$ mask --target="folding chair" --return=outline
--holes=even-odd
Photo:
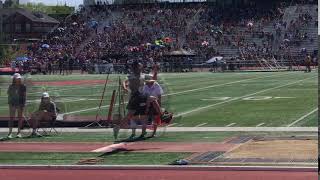
[[[39,122],[39,126],[36,131],[39,133],[41,132],[39,131],[41,128],[42,133],[40,134],[45,135],[50,135],[51,133],[58,134],[60,133],[56,130],[56,118],[52,119],[52,121],[41,121]]]
[[[60,133],[56,130],[57,118],[61,116],[58,113],[57,116],[50,121],[41,121],[40,119],[39,126],[36,131],[39,133],[40,133],[39,130],[40,128],[42,131],[42,135],[50,135],[51,133],[58,134]],[[60,111],[60,109],[56,106],[57,113],[61,112]]]

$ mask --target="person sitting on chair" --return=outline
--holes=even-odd
[[[54,121],[56,119],[57,115],[57,109],[55,103],[52,101],[51,100],[49,94],[46,92],[45,91],[42,95],[41,100],[38,111],[32,113],[31,118],[31,122],[33,130],[31,136],[42,136],[35,130],[37,129],[39,125],[39,121],[50,122]]]

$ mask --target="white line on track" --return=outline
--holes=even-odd
[[[265,124],[266,123],[261,123],[256,126],[257,127],[259,127]]]
[[[303,120],[310,115],[319,110],[317,109],[319,108],[316,108],[314,109],[310,112],[304,115],[292,123],[286,126],[289,127],[290,127]]]
[[[226,126],[226,127],[230,127],[236,124],[237,123],[231,123]]]
[[[234,98],[228,100],[213,104],[197,108],[196,108],[192,110],[180,113],[174,116],[176,117],[185,115],[200,111],[204,109],[206,109],[217,106],[223,104],[238,100],[243,98],[248,97],[265,92],[276,89],[280,88],[294,84],[298,83],[302,81],[304,81],[308,79],[315,78],[313,77],[309,77],[311,78],[307,78],[293,82],[278,86],[270,88],[269,88],[255,92],[256,93],[251,93],[240,97]]]
[[[206,125],[208,123],[202,123],[195,126],[196,127],[200,127]]]

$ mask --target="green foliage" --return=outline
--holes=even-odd
[[[13,48],[5,44],[1,44],[3,45],[0,45],[0,66],[4,64],[18,56],[19,54],[18,52],[12,49]]]
[[[70,14],[74,12],[74,7],[64,6],[58,6],[60,5],[52,6],[48,6],[42,3],[30,3],[30,2],[26,4],[20,4],[19,7],[22,8],[27,9],[34,12],[42,12],[48,14]]]

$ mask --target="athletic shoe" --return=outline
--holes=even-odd
[[[7,136],[8,139],[12,139],[13,138],[12,133],[9,133]]]
[[[135,136],[135,134],[132,134],[129,138],[129,139],[133,139]]]
[[[17,133],[16,138],[22,138],[22,137],[21,133]]]
[[[147,133],[148,132],[146,132],[142,133],[139,137],[140,138],[144,138]]]

